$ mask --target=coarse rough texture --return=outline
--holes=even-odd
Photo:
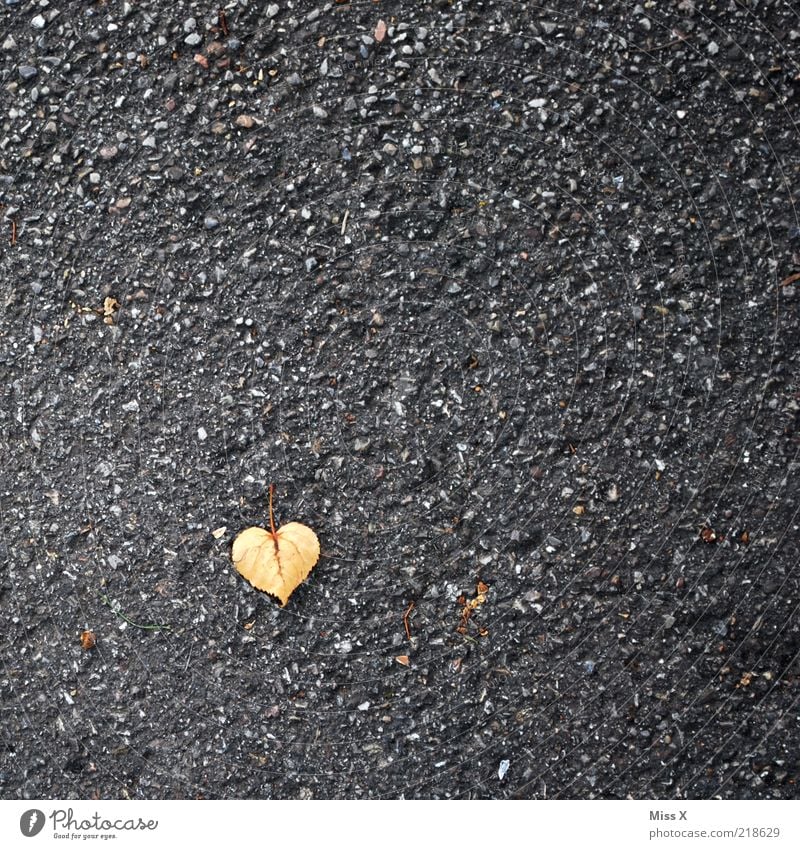
[[[5,798],[368,798],[792,798],[800,778],[800,562],[797,503],[798,356],[800,21],[792,3],[455,0],[332,3],[230,1],[221,20],[213,3],[6,2],[0,8],[0,415],[1,483],[0,794]],[[230,542],[242,528],[265,523],[268,485],[275,482],[279,517],[313,526],[323,544],[320,562],[284,610],[241,579],[230,562]],[[460,633],[456,632],[479,580],[489,588]]]

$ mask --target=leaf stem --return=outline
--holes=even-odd
[[[270,484],[269,489],[269,514],[271,531],[273,538],[276,538],[276,531],[274,522],[273,507],[273,500],[274,484]]]

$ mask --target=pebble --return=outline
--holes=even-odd
[[[206,440],[208,435],[206,430],[202,426],[197,429],[197,436],[198,440],[202,442]]]
[[[273,18],[277,16],[280,10],[278,4],[270,4],[267,8],[266,13],[268,18]]]
[[[118,148],[114,145],[106,145],[100,148],[99,153],[102,159],[107,160],[113,159],[118,153]]]
[[[189,33],[184,40],[185,43],[190,46],[196,46],[202,42],[203,38],[201,34],[197,33]]]
[[[324,108],[320,106],[315,104],[312,108],[313,113],[316,117],[321,118],[328,118],[328,112]]]
[[[24,80],[32,79],[38,75],[38,70],[36,67],[29,65],[19,65],[18,70],[19,76]]]
[[[43,29],[46,24],[45,18],[40,14],[38,14],[31,19],[31,26],[35,29]]]
[[[205,229],[210,230],[216,229],[219,225],[219,220],[212,216],[208,215],[204,218],[204,225]]]

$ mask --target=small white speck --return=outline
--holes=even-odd
[[[206,440],[208,435],[206,431],[203,427],[199,427],[197,431],[197,437],[201,442]]]
[[[507,773],[510,766],[510,760],[505,759],[500,762],[498,770],[498,778],[502,781],[505,777]]]

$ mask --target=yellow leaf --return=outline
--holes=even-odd
[[[307,577],[319,559],[320,547],[316,534],[307,526],[298,522],[291,522],[275,530],[272,509],[272,497],[273,487],[270,487],[270,531],[257,527],[250,527],[240,533],[233,542],[232,559],[237,571],[255,587],[279,599],[281,606],[285,606],[291,594]]]

